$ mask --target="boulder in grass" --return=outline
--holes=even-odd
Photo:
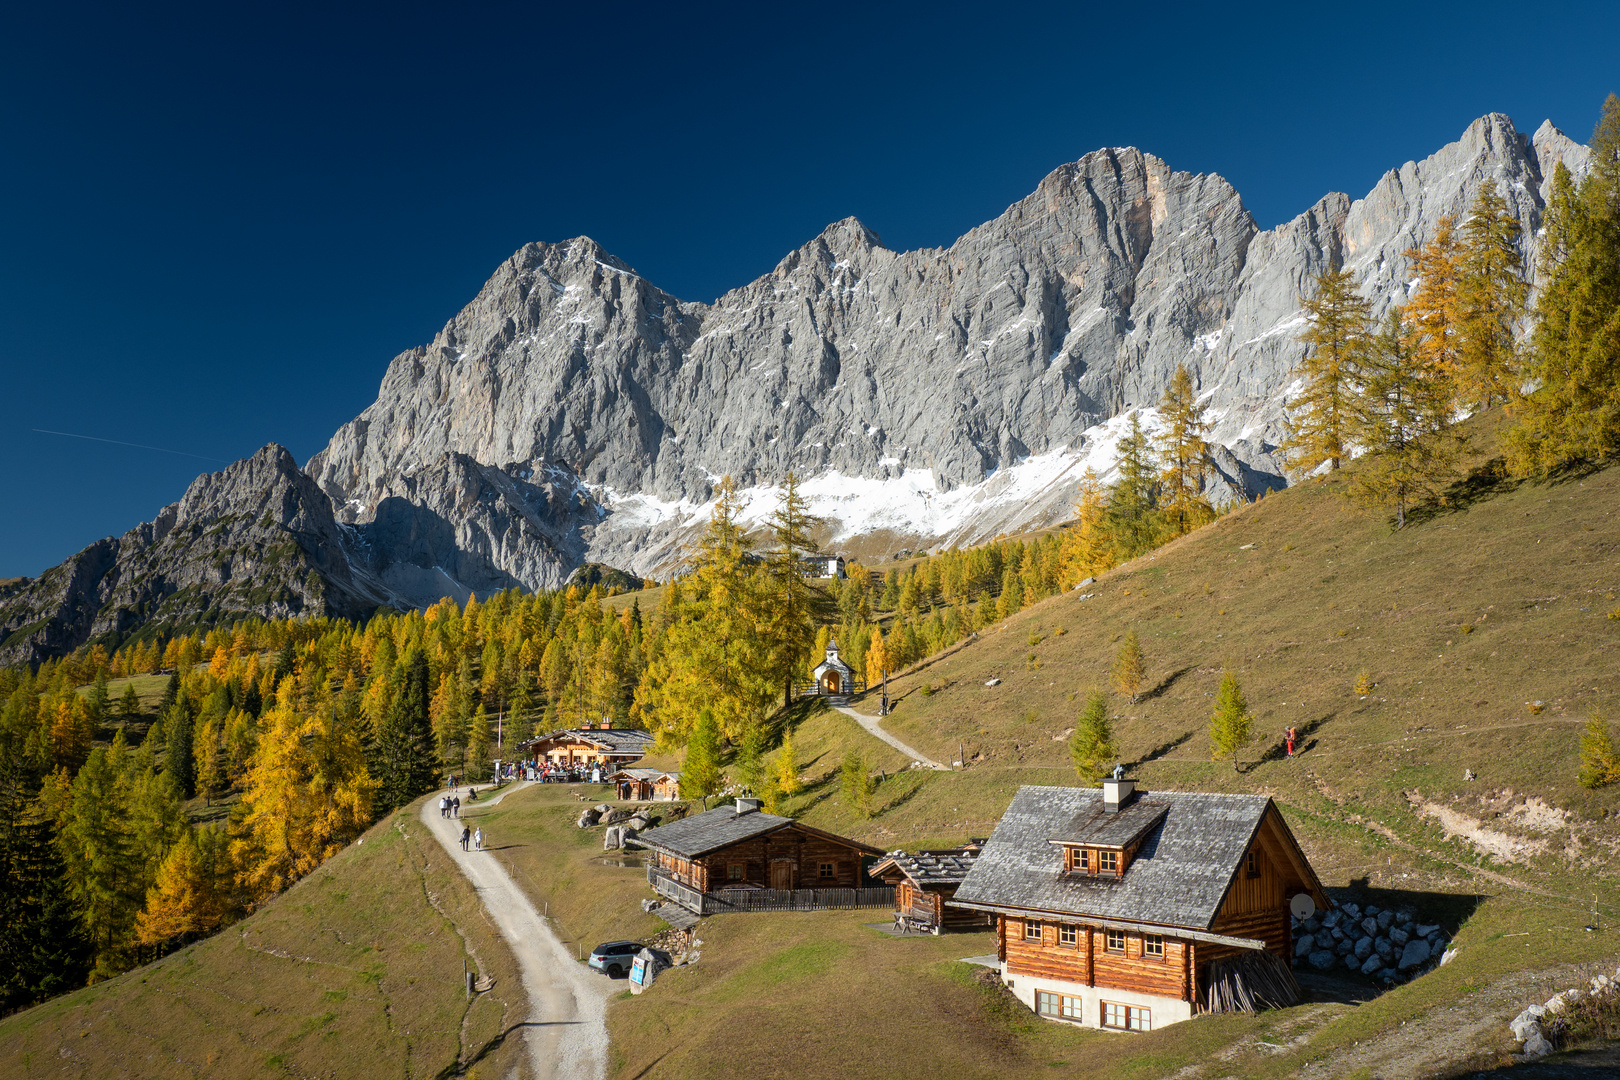
[[[1531,1034],[1525,1042],[1522,1052],[1526,1058],[1540,1058],[1552,1053],[1554,1048],[1543,1032],[1538,1029],[1535,1033]]]
[[[1569,989],[1554,995],[1544,1005],[1547,1014],[1558,1015],[1567,1011],[1586,996],[1579,989]]]
[[[580,816],[577,822],[577,826],[582,829],[591,827],[597,824],[600,817],[599,813],[595,809],[587,808],[581,812]]]
[[[1540,1019],[1542,1011],[1540,1006],[1533,1006],[1524,1010],[1510,1022],[1510,1030],[1515,1040],[1522,1042],[1528,1039],[1533,1034],[1541,1032]]]
[[[1326,971],[1333,966],[1337,958],[1334,951],[1323,949],[1311,953],[1308,958],[1308,962],[1317,970]]]
[[[1363,976],[1373,976],[1383,968],[1384,962],[1383,958],[1376,955],[1372,955],[1365,960],[1358,969]]]
[[[1418,967],[1427,962],[1430,957],[1429,947],[1426,941],[1419,939],[1406,943],[1397,966],[1399,971],[1407,971]]]

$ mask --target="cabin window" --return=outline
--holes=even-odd
[[[1164,938],[1160,935],[1146,933],[1143,937],[1143,952],[1145,956],[1161,958],[1164,956]]]
[[[1125,932],[1117,930],[1106,930],[1106,950],[1111,953],[1123,954],[1125,950]]]
[[[745,880],[745,864],[739,863],[729,863],[727,866],[727,877],[729,881],[739,882]]]
[[[1102,1023],[1104,1027],[1127,1030],[1144,1031],[1151,1030],[1150,1009],[1114,1003],[1105,1001],[1101,1003]]]
[[[1041,922],[1031,921],[1024,922],[1024,939],[1028,941],[1041,941],[1043,937],[1043,930]]]
[[[1261,875],[1258,853],[1254,851],[1249,851],[1246,857],[1246,877],[1251,878],[1259,878]]]
[[[1098,851],[1098,857],[1099,873],[1117,873],[1119,868],[1119,853],[1112,851]]]
[[[1066,946],[1076,946],[1078,938],[1078,928],[1071,925],[1060,925],[1058,930],[1059,944]]]
[[[1037,1010],[1040,1015],[1064,1020],[1081,1021],[1083,1014],[1083,999],[1041,991],[1036,991]]]
[[[819,865],[819,877],[822,879],[832,879],[836,877],[836,868],[834,863],[828,862],[821,862]]]

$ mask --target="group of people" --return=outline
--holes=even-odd
[[[475,830],[465,825],[460,838],[461,847],[465,851],[469,850],[469,839],[473,845],[472,850],[482,851],[484,839],[481,827]]]
[[[439,801],[439,807],[442,818],[453,818],[458,817],[461,804],[459,797],[453,797],[445,794]]]

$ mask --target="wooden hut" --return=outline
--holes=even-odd
[[[887,854],[869,870],[870,875],[896,887],[895,910],[898,918],[905,918],[913,927],[937,934],[946,929],[982,928],[995,922],[994,916],[974,910],[947,906],[971,868],[984,841],[973,841],[960,848],[938,851],[922,851],[913,854],[900,850]]]
[[[629,842],[650,851],[647,879],[657,893],[699,914],[751,910],[811,910],[830,907],[891,907],[893,890],[871,880],[863,867],[866,860],[881,855],[880,849],[810,827],[793,819],[761,812],[758,799],[745,799],[641,833]]]
[[[1132,779],[1106,781],[1102,789],[1022,787],[949,903],[996,917],[1003,983],[1041,1017],[1095,1027],[1146,1030],[1240,1003],[1280,1006],[1293,1003],[1300,994],[1288,966],[1292,953],[1290,901],[1303,892],[1320,908],[1330,901],[1274,803],[1267,796],[1136,791]]]
[[[680,773],[646,768],[624,768],[610,774],[604,779],[615,785],[618,799],[626,801],[673,801],[679,797]]]
[[[526,758],[564,768],[600,766],[615,768],[627,765],[645,756],[653,741],[653,735],[643,730],[613,728],[610,722],[605,721],[599,725],[564,729],[537,736],[520,744],[517,749]]]

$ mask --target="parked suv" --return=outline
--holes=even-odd
[[[643,947],[641,943],[633,941],[617,941],[597,945],[590,955],[588,963],[591,968],[604,972],[613,978],[623,977],[629,973],[634,957]]]

